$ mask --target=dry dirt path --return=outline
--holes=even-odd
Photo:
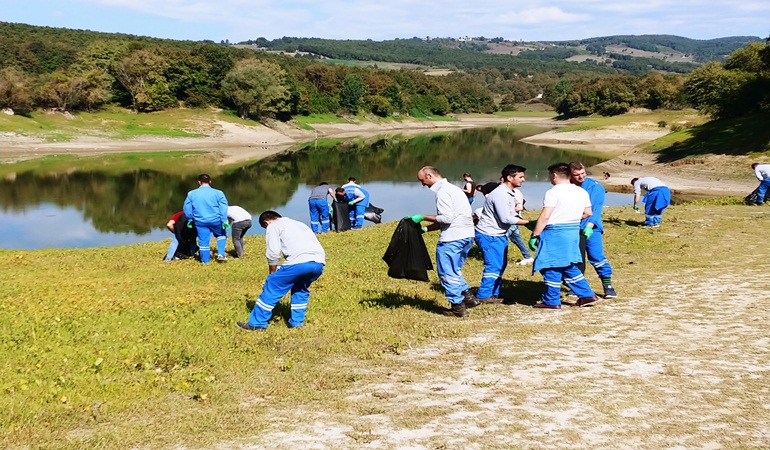
[[[770,447],[770,319],[766,278],[770,271],[770,249],[760,244],[749,250],[744,244],[754,230],[770,227],[770,209],[736,206],[725,209],[725,217],[704,216],[695,208],[671,212],[660,230],[644,230],[621,225],[609,227],[615,236],[610,244],[620,299],[602,301],[595,307],[542,312],[523,305],[480,306],[468,318],[479,331],[470,337],[440,340],[373,364],[356,361],[329,362],[367,380],[342,393],[333,407],[312,404],[268,412],[271,422],[266,432],[241,441],[221,443],[217,448],[396,449],[580,448],[623,449],[725,449]],[[637,253],[624,250],[624,242],[657,240],[665,241],[671,251],[661,255],[652,248]],[[506,271],[506,279],[527,278],[526,269],[514,266]],[[632,220],[634,216],[620,214],[620,220]]]

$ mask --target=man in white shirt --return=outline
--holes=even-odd
[[[229,205],[227,209],[227,215],[231,228],[231,236],[234,247],[236,253],[236,257],[240,258],[244,256],[244,242],[243,238],[248,230],[252,227],[252,216],[242,207],[234,205]]]
[[[289,218],[284,218],[274,211],[264,211],[259,218],[259,225],[266,229],[266,255],[269,271],[262,290],[247,322],[236,322],[237,326],[248,331],[264,330],[267,326],[274,307],[287,292],[291,291],[291,317],[288,322],[290,327],[295,328],[303,326],[310,293],[309,286],[322,275],[325,262],[325,252],[312,230],[305,224]],[[279,266],[281,255],[285,258],[283,265]]]
[[[570,183],[570,166],[565,163],[557,163],[548,167],[550,181],[553,187],[546,192],[542,209],[532,233],[529,245],[530,249],[536,252],[532,273],[538,271],[543,275],[546,290],[541,297],[542,303],[535,304],[535,308],[552,309],[561,309],[560,293],[562,281],[579,297],[574,306],[588,306],[599,301],[577,265],[583,261],[579,247],[580,225],[581,220],[592,215],[592,210],[589,195],[585,190]]]
[[[517,201],[515,189],[523,183],[525,170],[522,166],[508,165],[501,171],[501,184],[486,197],[476,226],[475,241],[484,254],[484,269],[479,287],[475,295],[481,303],[503,303],[503,299],[499,296],[502,283],[502,276],[507,265],[508,253],[508,240],[507,233],[511,226],[526,225],[529,221],[521,219],[517,207]]]
[[[645,220],[643,224],[644,227],[656,228],[660,226],[664,210],[670,205],[671,199],[671,193],[668,187],[660,180],[654,177],[632,178],[631,183],[634,192],[633,209],[637,212],[642,188],[646,193],[642,201],[645,205]]]
[[[471,292],[470,287],[462,275],[461,271],[472,245],[475,234],[470,203],[461,188],[448,182],[435,167],[425,166],[418,171],[417,176],[422,185],[430,188],[436,195],[436,215],[424,215],[417,214],[407,217],[419,224],[423,220],[432,222],[425,231],[440,230],[436,251],[436,268],[441,284],[444,288],[451,308],[445,311],[443,315],[458,317],[463,317],[467,315],[466,307],[477,306],[479,302]]]
[[[760,183],[757,189],[757,194],[758,194],[756,202],[757,205],[761,205],[764,203],[765,197],[767,193],[770,188],[770,164],[763,164],[753,163],[751,166],[755,173],[756,178],[760,181]]]

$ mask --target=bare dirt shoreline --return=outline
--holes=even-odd
[[[724,157],[704,157],[698,166],[689,166],[657,163],[653,154],[636,151],[638,146],[663,136],[668,132],[651,122],[632,122],[626,125],[588,130],[561,132],[557,128],[570,123],[543,117],[508,117],[460,115],[453,121],[424,121],[333,123],[313,124],[314,130],[304,130],[277,122],[266,125],[245,126],[223,121],[216,122],[214,130],[205,137],[187,138],[160,138],[151,136],[127,140],[119,140],[85,136],[69,142],[48,142],[11,133],[0,133],[0,163],[10,163],[53,155],[70,155],[89,156],[115,153],[161,151],[203,151],[216,155],[222,165],[261,159],[285,151],[298,144],[320,138],[372,137],[382,135],[410,135],[481,127],[528,124],[543,126],[550,130],[524,139],[530,144],[608,153],[615,157],[590,169],[591,174],[602,181],[609,190],[628,191],[628,183],[632,177],[654,176],[663,180],[677,193],[698,193],[706,195],[725,195],[746,194],[754,189],[756,182],[748,169],[744,170],[750,163],[741,157],[732,157],[730,163],[725,165]],[[716,177],[713,167],[729,168]],[[610,173],[609,179],[603,179],[603,172]]]

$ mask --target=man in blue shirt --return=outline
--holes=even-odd
[[[584,165],[579,162],[570,162],[571,176],[570,180],[574,185],[579,186],[588,192],[592,209],[592,213],[588,218],[582,219],[580,224],[581,234],[581,243],[589,262],[594,268],[602,282],[605,298],[616,298],[617,295],[612,285],[612,267],[604,254],[603,243],[603,235],[602,212],[606,194],[603,186],[595,180],[587,177]],[[581,267],[585,272],[585,264]]]
[[[227,214],[228,202],[223,192],[211,187],[211,177],[207,174],[201,174],[198,179],[199,188],[189,192],[184,203],[183,211],[188,220],[196,226],[198,237],[201,262],[208,263],[211,257],[210,244],[210,238],[213,233],[217,241],[217,261],[226,261],[225,250],[227,236],[225,231],[230,228]]]

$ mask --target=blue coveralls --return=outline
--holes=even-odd
[[[227,236],[222,224],[227,222],[227,211],[228,203],[222,191],[213,188],[209,185],[203,184],[198,188],[189,192],[183,206],[184,215],[196,225],[201,262],[208,263],[211,257],[210,246],[210,239],[212,234],[216,237],[218,255],[224,256]]]
[[[369,192],[360,186],[353,184],[343,186],[349,201],[352,201],[356,199],[355,188],[359,189],[364,195],[364,199],[353,205],[356,208],[351,208],[350,215],[351,228],[362,228],[364,223],[365,208],[369,206],[370,196]]]
[[[546,289],[540,298],[544,304],[553,306],[561,304],[560,295],[562,281],[580,298],[590,298],[595,296],[588,283],[577,264],[582,262],[579,247],[579,235],[580,227],[578,223],[564,224],[547,225],[541,234],[535,257],[533,268],[533,273],[539,271],[544,278]]]
[[[291,291],[291,317],[288,324],[292,327],[301,327],[304,323],[310,293],[309,286],[323,274],[324,264],[312,261],[290,265],[282,265],[273,273],[268,275],[264,283],[262,292],[259,296],[249,318],[248,323],[251,327],[267,328],[274,307],[287,292]]]
[[[498,297],[502,283],[502,275],[507,267],[508,257],[508,240],[506,235],[498,236],[489,236],[477,231],[475,235],[475,241],[482,251],[484,260],[484,269],[476,297],[480,299],[486,299],[490,297]]]
[[[612,275],[612,267],[604,254],[603,247],[603,236],[602,211],[605,200],[605,189],[600,183],[593,179],[586,177],[581,186],[581,187],[588,192],[592,207],[593,215],[581,220],[580,227],[582,230],[589,222],[594,225],[593,230],[594,232],[590,239],[586,240],[586,253],[588,261],[594,268],[598,276],[602,279],[610,279]]]
[[[438,241],[436,249],[436,268],[442,287],[444,287],[448,301],[452,304],[458,304],[463,302],[464,298],[462,292],[470,288],[463,276],[461,271],[470,250],[473,244],[473,238],[469,237],[467,238],[444,242]]]
[[[311,194],[308,201],[309,205],[310,224],[311,228],[314,233],[319,233],[319,231],[325,233],[329,231],[330,225],[329,205],[326,199],[329,187],[328,184],[323,184],[315,187],[311,190]]]
[[[645,205],[645,214],[646,216],[644,225],[649,226],[657,225],[661,223],[662,215],[665,209],[670,205],[671,199],[670,189],[665,186],[659,186],[647,191],[642,201]]]

